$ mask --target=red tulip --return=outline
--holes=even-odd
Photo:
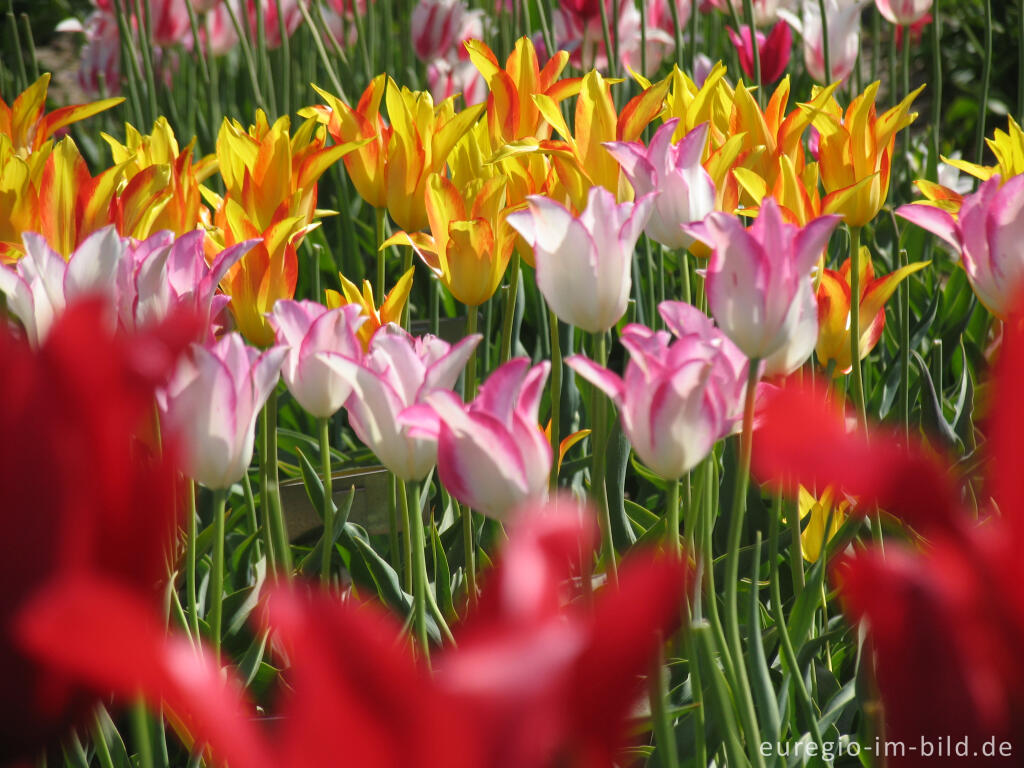
[[[792,45],[792,33],[789,25],[783,21],[778,21],[766,37],[760,30],[756,34],[761,72],[761,80],[763,84],[773,83],[780,79],[785,72],[789,62]],[[750,28],[744,25],[738,33],[729,27],[729,37],[739,53],[740,64],[747,78],[754,79],[753,53],[750,41]]]
[[[889,744],[906,744],[907,750],[886,760],[888,766],[934,765],[937,739],[949,737],[954,745],[968,739],[967,753],[950,756],[946,763],[961,765],[1021,764],[1018,752],[1001,762],[999,749],[1024,731],[1024,665],[1018,652],[1024,641],[1024,600],[1019,589],[1024,575],[1024,485],[1020,471],[1019,441],[1024,424],[1024,407],[1018,395],[1024,370],[1024,317],[1021,303],[1007,324],[1007,334],[996,375],[987,450],[991,460],[988,489],[998,509],[983,509],[980,522],[973,511],[963,509],[948,469],[931,452],[899,443],[896,437],[877,431],[868,439],[848,434],[843,420],[808,392],[784,392],[768,403],[754,450],[762,475],[777,478],[787,475],[797,482],[836,483],[840,489],[859,498],[861,509],[881,508],[906,520],[926,538],[917,548],[890,539],[885,546],[843,555],[830,569],[848,620],[866,624],[882,706],[880,732]]]
[[[180,323],[162,325],[157,331],[131,336],[113,336],[109,309],[96,300],[72,304],[54,324],[44,344],[37,351],[0,329],[0,480],[5,533],[0,558],[0,675],[5,693],[0,698],[0,764],[32,753],[89,710],[104,690],[83,685],[44,662],[28,657],[11,633],[12,618],[56,577],[71,583],[92,577],[117,582],[136,599],[160,606],[159,583],[167,574],[167,563],[176,534],[175,484],[177,473],[172,445],[159,455],[133,437],[150,422],[155,387],[163,382],[176,356],[197,328]],[[97,653],[97,647],[81,645],[82,653]],[[70,645],[68,633],[59,635],[59,642]]]
[[[434,656],[435,672],[418,663],[408,644],[399,640],[399,624],[379,608],[292,588],[276,588],[266,601],[263,616],[286,663],[276,726],[270,734],[257,726],[236,682],[222,682],[219,669],[163,633],[157,613],[98,581],[52,591],[21,617],[21,632],[40,655],[81,677],[123,693],[141,690],[153,704],[161,701],[198,741],[207,743],[215,759],[237,768],[286,768],[335,764],[342,753],[348,764],[369,768],[381,766],[530,768],[556,765],[609,766],[629,739],[628,720],[661,637],[675,630],[686,585],[686,566],[678,561],[637,554],[624,560],[618,587],[605,587],[591,604],[564,603],[573,565],[594,542],[594,530],[581,524],[580,510],[571,502],[523,511],[513,526],[503,555],[486,586],[478,609],[457,632],[458,644]],[[94,653],[90,647],[108,626],[115,629],[108,646]],[[66,643],[57,632],[86,639],[85,643]]]

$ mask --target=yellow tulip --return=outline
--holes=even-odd
[[[356,304],[367,319],[361,326],[357,334],[363,346],[364,351],[368,349],[371,338],[379,328],[389,323],[399,323],[411,290],[415,269],[411,268],[401,276],[384,298],[379,308],[375,304],[373,290],[369,281],[364,279],[362,293],[357,286],[339,272],[339,276],[342,286],[342,293],[329,289],[325,291],[326,305],[330,310],[346,304]]]
[[[801,550],[803,558],[809,562],[814,563],[819,559],[825,546],[838,532],[848,515],[850,502],[845,498],[835,502],[835,492],[832,486],[826,487],[820,498],[816,498],[801,485],[798,494],[798,507],[801,520],[809,516],[808,522],[801,533]]]

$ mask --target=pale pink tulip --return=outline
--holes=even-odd
[[[802,228],[785,222],[773,198],[767,196],[754,223],[748,230],[737,216],[720,212],[711,213],[702,223],[687,226],[691,233],[713,248],[707,269],[706,288],[709,307],[718,325],[749,358],[766,359],[784,350],[785,365],[797,366],[809,357],[817,341],[817,307],[811,280],[811,271],[841,218],[833,215],[819,217]],[[772,373],[784,372],[777,368]]]
[[[157,46],[166,47],[177,45],[190,35],[191,29],[187,6],[185,0],[149,0],[149,23],[153,41]]]
[[[350,382],[339,374],[324,361],[325,356],[338,355],[357,362],[362,358],[362,345],[355,334],[366,319],[358,305],[348,304],[329,310],[323,305],[310,301],[279,300],[268,317],[275,331],[277,343],[289,350],[281,371],[288,389],[302,408],[315,417],[328,418],[344,405],[352,389]]]
[[[802,19],[794,13],[780,9],[777,16],[788,22],[802,36],[805,64],[812,78],[820,83],[829,83],[845,79],[851,73],[856,61],[860,45],[860,14],[867,0],[825,0],[825,11],[828,30],[831,73],[826,77],[824,62],[823,31],[818,0],[802,0]]]
[[[1000,176],[995,175],[981,185],[975,193],[965,196],[957,220],[944,210],[925,204],[902,205],[896,212],[901,217],[926,229],[952,245],[960,255],[963,266],[971,285],[982,304],[996,316],[1006,319],[1024,285],[1024,175],[1014,176],[1003,185]]]
[[[692,333],[681,330],[683,337],[673,342],[667,331],[654,331],[642,325],[630,324],[623,329],[620,339],[632,356],[623,378],[579,355],[570,356],[566,361],[577,373],[607,394],[618,406],[624,432],[640,459],[655,472],[666,479],[678,478],[698,464],[707,455],[718,440],[732,432],[741,410],[748,361],[696,308],[690,307],[693,317],[700,315],[704,318]],[[681,308],[671,308],[668,313],[686,325],[692,315]]]
[[[781,3],[780,0],[753,0],[752,4],[755,26],[762,27],[772,25],[777,19]],[[709,4],[723,13],[730,14],[729,0],[710,0]],[[731,0],[735,9],[742,17],[743,11],[742,0]]]
[[[665,122],[654,134],[647,148],[640,142],[605,142],[604,145],[619,163],[630,182],[637,198],[653,193],[653,208],[644,231],[648,237],[670,248],[688,248],[695,240],[682,229],[681,225],[701,220],[714,209],[715,189],[712,180],[701,164],[701,156],[707,140],[708,124],[704,123],[693,129],[678,143],[672,143],[672,135],[679,121],[675,118]]]
[[[205,331],[202,341],[211,340],[221,325],[219,321],[231,297],[217,292],[218,284],[227,272],[258,240],[246,241],[220,251],[212,264],[207,263],[203,246],[205,235],[202,230],[195,230],[175,239],[172,232],[162,231],[138,243],[120,238],[121,252],[117,271],[118,309],[122,326],[132,329],[167,316],[176,308],[186,308],[195,313]]]
[[[400,421],[399,416],[404,410],[422,401],[432,391],[453,388],[472,351],[482,338],[478,335],[469,336],[453,346],[431,335],[416,339],[395,324],[388,324],[375,333],[365,356],[360,362],[338,355],[323,355],[322,360],[350,384],[352,393],[345,405],[352,428],[363,443],[370,447],[382,463],[403,481],[421,481],[437,460],[437,438],[411,433],[408,425]]]
[[[596,186],[590,190],[586,209],[577,217],[559,203],[538,195],[527,196],[528,209],[508,214],[507,221],[533,247],[538,287],[551,308],[561,320],[591,333],[609,330],[624,315],[631,286],[631,259],[633,250],[651,211],[653,200],[650,196],[641,198],[634,203],[616,203],[614,196],[602,187]]]
[[[875,0],[875,5],[882,16],[891,23],[895,25],[910,26],[920,21],[928,12],[932,6],[933,0]]]
[[[451,392],[437,391],[427,396],[426,405],[409,410],[403,418],[419,433],[437,435],[439,480],[454,498],[486,515],[500,519],[512,508],[524,502],[542,499],[546,494],[552,459],[551,445],[537,423],[540,400],[550,367],[548,360],[532,367],[528,358],[515,358],[496,369],[482,386],[476,399],[466,406]]]
[[[120,75],[120,38],[116,17],[108,11],[96,10],[85,21],[85,43],[82,48],[78,74],[78,83],[89,96],[98,96],[102,94],[117,95],[121,92]]]
[[[230,333],[210,347],[193,344],[190,358],[181,362],[166,390],[159,399],[166,424],[180,435],[185,448],[185,473],[211,490],[226,489],[243,478],[252,458],[257,416],[277,382],[281,365],[287,350],[280,346],[261,351],[247,346],[239,333]]]
[[[7,298],[9,311],[21,322],[30,345],[39,346],[45,338],[56,316],[62,312],[69,301],[82,295],[103,295],[109,299],[112,327],[117,321],[116,307],[118,296],[117,275],[127,244],[116,232],[112,225],[92,234],[72,253],[67,262],[48,245],[44,237],[35,233],[25,233],[22,237],[26,254],[13,265],[0,265],[0,290]]]
[[[432,60],[427,66],[427,82],[432,97],[437,104],[454,95],[462,94],[466,105],[470,106],[484,102],[488,95],[487,83],[473,63],[468,60],[457,60],[453,63],[446,58]]]
[[[564,3],[554,11],[554,34],[557,47],[570,52],[570,62],[577,68],[607,70],[608,57],[605,47],[599,3],[594,2],[574,4]],[[621,65],[640,72],[642,63],[641,48],[644,38],[641,34],[641,15],[634,2],[615,3],[605,0],[613,45],[617,44]],[[653,4],[654,18],[647,18],[646,31],[646,74],[653,74],[674,47],[674,27],[668,7],[659,7],[657,2]],[[619,13],[617,19],[614,12],[617,6]]]
[[[484,35],[484,12],[480,9],[472,10],[461,0],[419,0],[412,13],[411,24],[413,49],[420,61],[429,62],[439,58],[450,61],[469,58],[462,42],[471,39],[482,39]]]

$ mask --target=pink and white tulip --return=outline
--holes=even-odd
[[[420,61],[428,62],[443,58],[450,62],[457,59],[468,59],[468,54],[462,44],[468,39],[482,39],[484,35],[484,12],[480,9],[472,10],[461,0],[419,0],[412,12],[411,23],[413,49]]]
[[[8,309],[21,322],[30,345],[39,346],[45,338],[54,320],[74,298],[87,295],[104,295],[110,302],[112,327],[116,322],[116,304],[118,295],[117,272],[128,243],[119,237],[112,225],[90,235],[70,256],[67,262],[49,246],[44,237],[35,233],[24,233],[22,237],[26,254],[12,266],[0,264],[0,292],[7,297]]]
[[[802,35],[805,65],[812,78],[820,83],[830,83],[844,79],[851,73],[856,62],[860,44],[860,14],[867,0],[825,0],[825,11],[828,30],[831,73],[826,76],[824,61],[824,38],[822,20],[818,0],[802,0],[802,19],[794,13],[781,9],[777,13]]]
[[[1006,319],[1024,287],[1024,176],[1014,176],[1004,184],[997,174],[980,185],[977,191],[965,197],[957,219],[942,209],[924,204],[902,205],[896,212],[901,217],[926,229],[949,243],[960,255],[963,266],[971,285],[982,304],[995,315]]]
[[[926,16],[933,5],[933,0],[875,0],[875,4],[879,12],[886,20],[895,25],[908,26],[915,24]]]
[[[672,143],[672,136],[679,121],[675,118],[665,122],[654,134],[647,148],[640,142],[605,142],[604,146],[616,159],[633,187],[636,197],[641,198],[652,193],[653,204],[651,214],[644,231],[648,237],[670,248],[688,248],[695,239],[683,230],[681,225],[701,220],[714,209],[715,189],[711,178],[700,162],[708,134],[708,124],[704,123],[696,127],[677,143]]]
[[[537,423],[539,404],[551,364],[547,360],[531,368],[528,358],[515,358],[496,369],[481,387],[477,398],[466,406],[451,392],[437,391],[426,397],[426,404],[406,413],[405,420],[423,434],[436,434],[438,443],[438,473],[440,481],[454,498],[486,515],[500,519],[512,508],[524,502],[543,499],[546,495],[552,460],[551,445]]]
[[[773,366],[769,373],[784,373],[783,366],[799,366],[813,351],[818,335],[817,305],[811,280],[811,272],[841,217],[833,215],[819,217],[802,228],[785,222],[773,197],[763,201],[758,217],[748,230],[737,216],[719,212],[711,213],[702,223],[688,226],[690,233],[712,247],[706,278],[708,305],[718,325],[749,358],[766,359],[784,351],[784,364]]]
[[[642,325],[630,324],[623,329],[620,339],[632,356],[623,378],[579,355],[570,356],[566,361],[578,374],[607,394],[618,406],[624,432],[641,460],[655,472],[666,479],[676,479],[694,467],[707,455],[718,440],[732,432],[741,413],[748,360],[704,318],[702,326],[674,341],[667,331],[654,331]],[[689,312],[670,310],[676,317],[689,319]],[[695,315],[702,315],[696,308],[690,307]]]
[[[269,316],[270,323],[274,329],[277,343],[289,350],[282,366],[282,375],[289,390],[301,407],[316,418],[328,418],[344,405],[352,390],[350,382],[325,363],[325,356],[337,355],[358,362],[364,353],[356,332],[366,319],[358,305],[348,304],[330,310],[318,303],[310,301],[278,300]]]
[[[475,334],[452,346],[430,334],[416,339],[395,324],[388,324],[375,333],[365,356],[360,362],[338,355],[324,355],[320,358],[352,387],[352,392],[346,404],[351,426],[362,442],[371,448],[381,462],[403,481],[421,481],[437,460],[437,437],[411,431],[409,425],[400,420],[400,414],[408,408],[424,401],[427,395],[436,390],[451,390],[481,337]]]
[[[649,196],[632,203],[617,204],[614,196],[603,187],[595,186],[590,190],[586,209],[577,217],[562,205],[546,197],[535,195],[527,197],[528,209],[508,214],[507,221],[533,247],[538,287],[551,308],[562,321],[590,332],[603,332],[614,326],[625,312],[631,286],[631,259],[633,250],[653,207],[653,199]]]
[[[211,265],[206,261],[203,244],[205,236],[204,231],[196,230],[175,238],[170,231],[160,232],[138,243],[121,239],[121,253],[117,273],[119,316],[122,326],[131,329],[168,316],[175,309],[190,308],[206,331],[201,341],[211,340],[220,327],[218,320],[230,300],[229,296],[217,292],[218,284],[227,272],[257,241],[245,241],[219,252]]]
[[[487,83],[474,64],[468,60],[457,60],[453,62],[440,57],[427,64],[427,77],[428,87],[435,103],[439,103],[454,95],[461,94],[468,107],[485,101],[488,95]]]
[[[190,357],[181,361],[165,392],[160,398],[166,425],[180,435],[185,448],[184,468],[187,475],[213,490],[226,489],[243,477],[252,459],[257,416],[278,381],[280,368],[287,350],[280,346],[261,351],[248,346],[238,333],[230,333],[210,347],[193,344]]]

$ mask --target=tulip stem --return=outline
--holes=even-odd
[[[196,575],[197,512],[196,508],[195,483],[189,479],[187,483],[188,507],[188,527],[186,547],[186,584],[187,598],[190,615],[190,625],[193,638],[198,644],[200,635],[198,621]]]
[[[830,42],[828,30],[828,23],[825,0],[818,0],[818,4],[821,23],[822,45],[824,72],[823,85],[830,85],[832,81],[832,72],[830,52]]]
[[[329,585],[330,579],[331,558],[333,549],[334,508],[330,453],[329,426],[329,418],[318,418],[321,459],[321,468],[323,479],[323,512],[324,532],[322,540],[321,575],[321,580],[324,585]]]
[[[154,761],[152,739],[148,712],[144,702],[141,698],[136,701],[131,710],[132,731],[138,748],[139,768],[154,768]]]
[[[680,520],[680,483],[679,479],[675,478],[669,482],[667,504],[668,508],[667,525],[667,533],[669,550],[673,557],[678,560],[682,559],[681,539],[679,534]]]
[[[852,370],[852,380],[853,396],[861,426],[866,432],[867,426],[866,406],[862,370],[860,359],[860,306],[861,298],[860,275],[860,227],[849,227],[850,239],[850,351]]]
[[[427,634],[426,621],[427,597],[426,593],[428,582],[425,554],[425,536],[419,501],[419,492],[418,485],[414,483],[412,489],[413,504],[409,504],[409,494],[406,483],[398,477],[397,484],[399,504],[411,536],[412,566],[413,626],[417,641],[429,666],[429,639]]]
[[[592,390],[591,398],[593,425],[592,439],[593,443],[591,481],[594,500],[598,507],[599,520],[606,562],[606,571],[612,584],[618,584],[616,553],[612,536],[610,513],[605,482],[606,458],[606,446],[608,435],[606,398],[595,386]],[[600,366],[605,367],[607,360],[606,332],[602,331],[593,334],[594,348],[594,361]]]
[[[657,654],[651,669],[649,679],[649,696],[655,737],[656,755],[661,768],[678,768],[678,750],[673,725],[668,714],[669,704],[669,692],[663,674],[665,664],[663,639],[659,635]]]
[[[269,495],[275,547],[279,569],[290,579],[292,571],[292,558],[284,520],[279,488],[278,473],[277,428],[277,391],[275,386],[271,391],[264,408],[264,415],[267,430],[266,441],[268,466],[266,491]]]
[[[464,544],[464,557],[467,582],[467,588],[469,604],[474,606],[477,596],[477,590],[474,534],[473,530],[472,511],[468,505],[460,505],[453,497],[452,501],[460,512]]]
[[[378,302],[382,301],[385,294],[386,272],[386,250],[379,250],[384,240],[385,218],[385,208],[375,208],[375,244],[378,249],[377,256],[376,299]]]
[[[559,333],[558,317],[549,307],[549,323],[551,350],[550,399],[550,442],[552,450],[552,461],[550,485],[552,490],[557,489],[558,484],[560,441],[560,411],[563,365]]]
[[[508,361],[512,353],[512,337],[520,273],[520,256],[517,252],[513,254],[509,270],[509,284],[504,309],[503,325],[499,361],[499,365]]]
[[[468,403],[475,398],[477,391],[477,358],[476,345],[470,353],[465,369],[464,388],[464,399]],[[466,305],[467,310],[465,326],[465,337],[468,338],[477,332],[478,320],[478,307]],[[484,340],[485,345],[488,340]]]
[[[277,556],[275,550],[271,519],[272,518],[271,503],[268,490],[269,465],[268,440],[268,428],[266,410],[264,409],[260,422],[259,448],[260,452],[259,469],[260,495],[260,509],[262,517],[262,531],[268,567],[272,570],[277,566]]]
[[[910,281],[905,279],[899,287],[900,335],[900,413],[903,426],[904,438],[909,445],[910,401],[909,391],[910,347]],[[906,249],[900,248],[899,255],[901,269],[909,264],[909,259]]]
[[[759,377],[760,359],[750,358],[748,365],[748,377],[744,403],[744,410],[739,462],[736,475],[728,533],[728,548],[726,555],[725,597],[727,633],[733,664],[735,694],[743,723],[747,745],[753,765],[764,765],[756,737],[758,733],[757,720],[741,645],[738,610],[739,558],[750,472],[753,422],[756,386]]]
[[[754,19],[752,0],[743,0],[743,4],[745,20],[749,30],[752,53],[754,80],[758,87],[757,94],[757,98],[759,106],[764,109],[764,97],[762,85],[762,73],[759,50]],[[742,33],[738,28],[737,33]]]
[[[977,127],[976,140],[976,155],[975,162],[980,165],[983,161],[986,120],[988,108],[992,63],[992,33],[993,21],[991,0],[985,0],[985,40],[983,54],[982,95]]]
[[[225,512],[227,491],[223,489],[213,489],[213,496],[214,538],[213,543],[213,554],[211,571],[209,623],[214,655],[219,660],[221,645],[222,619],[224,582]]]

